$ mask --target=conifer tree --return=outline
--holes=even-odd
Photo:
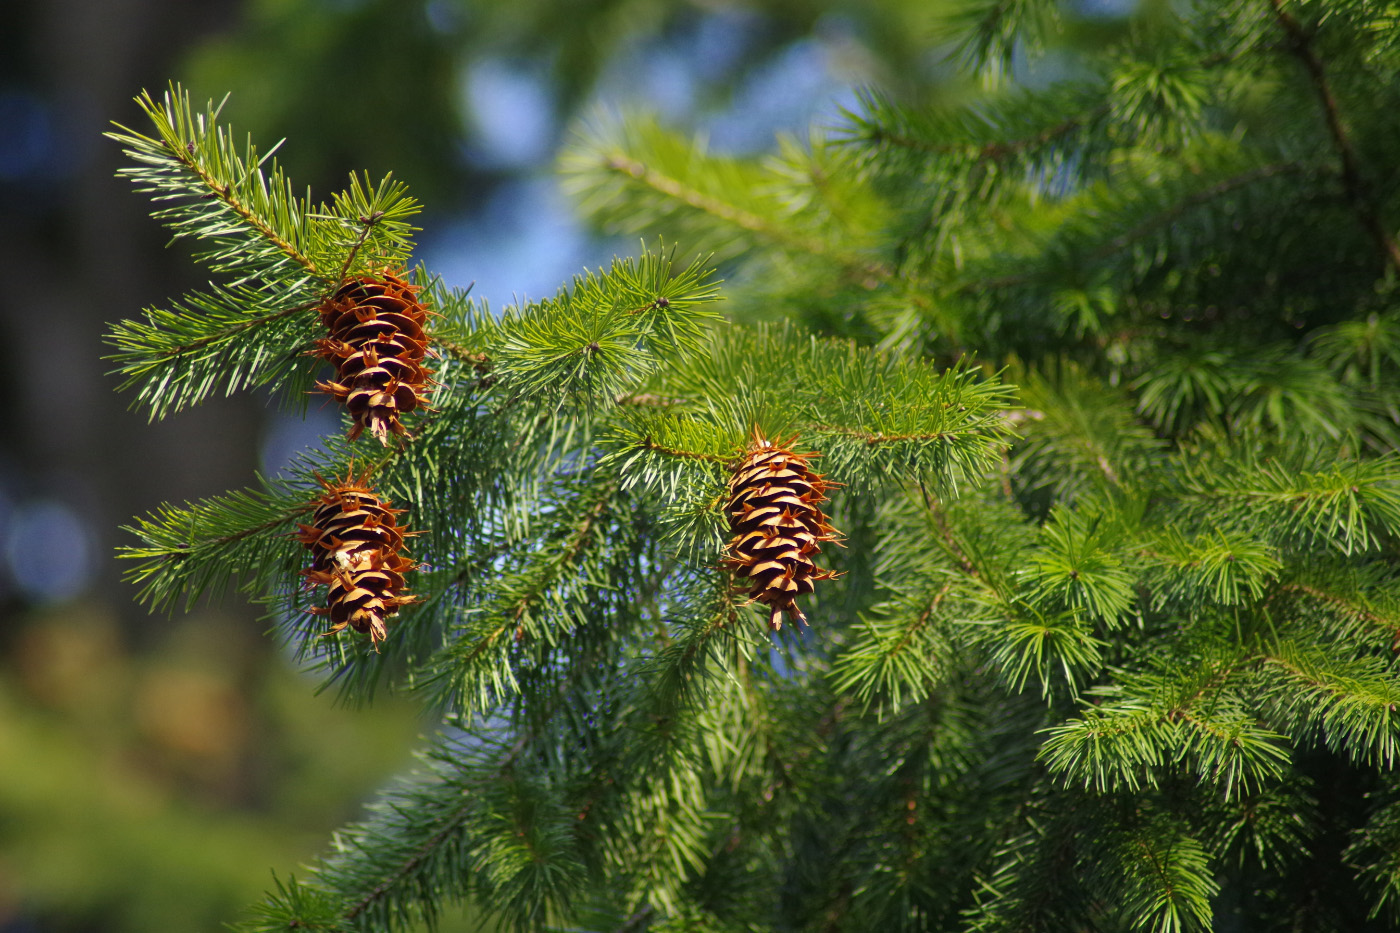
[[[407,930],[467,901],[513,929],[700,931],[822,930],[1117,931],[1389,930],[1400,916],[1400,579],[1400,309],[1400,189],[1400,22],[1390,7],[1361,0],[1146,3],[1063,81],[1029,90],[1006,79],[1016,59],[1052,44],[1072,12],[1049,0],[969,0],[954,20],[960,61],[983,87],[971,104],[907,104],[872,90],[839,123],[762,159],[729,158],[641,116],[583,126],[561,162],[582,209],[602,228],[656,239],[638,256],[577,277],[550,300],[493,311],[409,264],[416,205],[397,182],[357,179],[327,204],[314,202],[180,90],[139,100],[156,131],[115,133],[135,161],[126,171],[217,279],[210,287],[114,329],[117,366],[153,418],[254,385],[302,406],[319,375],[329,404],[347,404],[346,435],[275,480],[140,519],[128,555],[147,602],[162,608],[238,585],[264,602],[281,635],[350,702],[403,689],[443,717],[418,771],[393,787],[301,877],[280,879],[246,929]]]

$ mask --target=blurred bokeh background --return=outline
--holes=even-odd
[[[388,698],[367,710],[344,710],[286,659],[254,607],[236,598],[171,618],[142,611],[113,556],[122,524],[157,507],[242,487],[334,429],[334,413],[313,403],[305,418],[289,416],[254,394],[216,401],[154,425],[128,409],[103,361],[106,324],[201,285],[200,271],[147,215],[149,204],[114,177],[122,156],[101,134],[112,120],[146,131],[131,97],[180,79],[201,99],[232,93],[223,115],[266,147],[286,136],[279,157],[295,181],[326,197],[353,171],[395,172],[426,205],[418,255],[436,273],[498,306],[551,294],[574,273],[635,246],[599,237],[575,221],[553,173],[553,157],[573,122],[597,112],[642,108],[707,137],[714,149],[751,154],[773,149],[775,135],[834,120],[865,83],[907,92],[945,74],[947,49],[933,39],[940,4],[919,0],[22,0],[5,5],[6,54],[0,58],[0,307],[10,351],[0,373],[0,847],[0,931],[218,930],[272,882],[314,855],[380,784],[411,766],[411,751],[427,728],[410,698]]]

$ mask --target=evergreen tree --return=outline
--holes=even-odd
[[[759,160],[722,157],[639,116],[583,128],[562,163],[583,208],[601,227],[659,239],[639,256],[577,278],[549,300],[493,312],[407,263],[415,205],[394,182],[355,181],[329,204],[315,203],[179,91],[141,100],[156,134],[116,133],[175,234],[193,239],[219,282],[114,331],[119,369],[154,417],[251,385],[304,405],[319,355],[339,365],[326,384],[365,431],[243,491],[147,517],[129,554],[147,602],[164,607],[236,584],[264,600],[284,636],[352,702],[390,688],[412,691],[444,717],[419,772],[392,789],[302,878],[279,880],[248,929],[402,930],[467,900],[514,927],[604,930],[1355,930],[1391,928],[1400,905],[1399,679],[1400,315],[1395,302],[1400,194],[1389,160],[1400,147],[1400,25],[1392,8],[1362,0],[1145,3],[1064,80],[1030,91],[1005,79],[1017,58],[1051,44],[1070,14],[1048,0],[961,3],[959,56],[984,85],[972,103],[913,106],[870,91],[839,126]],[[761,508],[790,494],[777,513],[807,523],[768,556],[742,542]],[[808,622],[769,627],[770,592],[792,581]],[[755,433],[802,455],[760,483]],[[434,384],[379,370],[425,343]],[[843,532],[845,547],[808,548],[822,520]],[[338,322],[340,301],[382,340]],[[402,311],[431,310],[421,340]]]

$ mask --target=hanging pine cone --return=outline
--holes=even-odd
[[[311,525],[299,525],[299,541],[313,553],[312,566],[302,572],[309,586],[324,585],[329,587],[327,606],[310,610],[313,614],[329,616],[332,626],[324,635],[333,634],[347,627],[370,636],[374,649],[387,636],[385,619],[418,599],[404,593],[405,575],[416,565],[402,553],[405,533],[397,527],[397,517],[403,510],[393,509],[367,485],[367,475],[357,479],[350,475],[342,482],[334,484],[321,480],[326,492],[317,499]]]
[[[769,626],[779,630],[784,612],[803,624],[807,619],[795,603],[795,597],[813,592],[815,582],[836,577],[835,573],[817,568],[811,558],[820,551],[819,542],[838,540],[838,536],[817,504],[826,501],[825,490],[835,485],[809,469],[808,459],[816,454],[801,455],[768,440],[755,428],[753,439],[743,459],[734,467],[728,486],[729,496],[726,509],[733,537],[726,550],[732,555],[722,562],[741,580],[747,580],[749,599],[771,607]]]
[[[399,417],[427,404],[431,373],[422,365],[428,351],[424,329],[428,312],[417,298],[418,287],[388,272],[349,278],[320,305],[320,317],[330,336],[317,341],[317,356],[337,366],[337,379],[317,385],[345,405],[354,422],[348,437],[355,439],[366,429],[387,446],[390,434],[407,435]]]

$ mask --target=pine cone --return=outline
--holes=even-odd
[[[311,525],[299,525],[299,541],[313,553],[312,566],[303,571],[308,586],[324,585],[329,587],[327,607],[310,610],[313,614],[328,615],[332,624],[326,636],[347,628],[369,635],[376,651],[386,636],[385,618],[394,615],[399,607],[419,601],[404,593],[406,574],[417,566],[403,554],[404,532],[395,525],[403,510],[393,509],[367,485],[367,475],[357,479],[349,474],[343,482],[334,484],[321,480],[326,491],[317,501]]]
[[[780,629],[784,612],[803,624],[807,617],[795,604],[795,597],[813,592],[815,582],[836,577],[834,572],[817,569],[812,560],[822,541],[836,541],[838,536],[817,504],[826,501],[825,490],[835,485],[809,469],[808,459],[816,454],[798,455],[782,444],[771,443],[755,428],[752,444],[731,475],[726,510],[733,536],[727,548],[731,555],[722,562],[738,579],[750,581],[749,598],[770,607],[770,628]]]
[[[388,272],[350,278],[320,304],[320,316],[330,335],[316,342],[316,355],[338,367],[335,381],[318,383],[319,387],[345,405],[354,422],[348,437],[354,441],[366,428],[386,446],[390,434],[407,435],[399,417],[427,404],[431,373],[422,365],[428,350],[424,329],[428,311],[417,299],[419,288]]]

